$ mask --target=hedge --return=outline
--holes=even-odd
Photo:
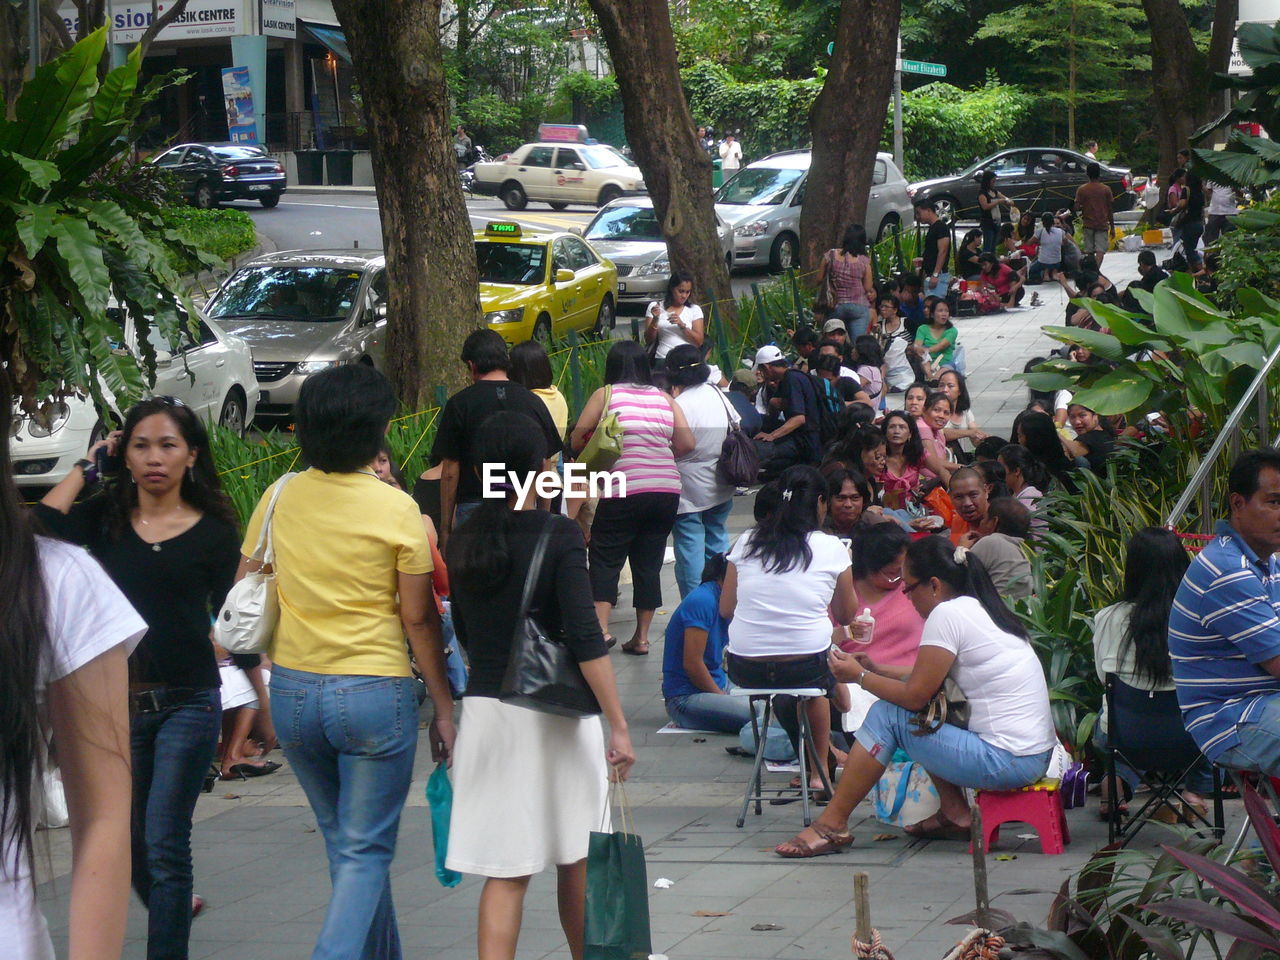
[[[216,209],[204,210],[184,205],[164,207],[161,214],[165,227],[178,231],[183,239],[211,255],[223,260],[228,260],[254,247],[257,242],[256,232],[252,218],[242,209]],[[182,273],[196,273],[202,269],[201,264],[178,256],[171,252],[172,266]]]

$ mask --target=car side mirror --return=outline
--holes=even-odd
[[[387,304],[384,302],[380,302],[374,305],[373,314],[376,322],[386,321],[387,316]]]
[[[581,171],[585,170],[585,165],[580,162],[574,162],[569,165],[569,169],[577,171]]]
[[[173,354],[165,351],[156,350],[156,367],[168,367],[172,365],[174,358]]]
[[[972,178],[975,183],[981,183],[982,179],[982,173],[977,173]]]
[[[557,284],[572,282],[575,278],[575,273],[571,270],[562,268],[556,270],[554,281]]]
[[[579,226],[573,226],[569,227],[567,232],[579,237],[583,237],[584,233],[583,228]]]

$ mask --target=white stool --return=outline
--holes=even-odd
[[[749,698],[751,706],[751,721],[757,744],[752,774],[746,788],[737,827],[743,828],[750,803],[755,802],[755,815],[762,815],[762,800],[767,799],[762,793],[762,771],[767,732],[773,711],[773,697],[780,695],[796,697],[801,701],[826,697],[826,691],[819,688],[781,688],[773,689],[733,687],[730,695]],[[801,741],[799,750],[800,784],[804,826],[810,826],[811,791],[808,770],[809,754],[818,757],[804,702],[798,705],[797,716]],[[819,758],[817,771],[829,798],[833,794],[824,760]],[[756,701],[764,701],[763,720],[757,718],[755,707]]]

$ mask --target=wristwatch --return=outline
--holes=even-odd
[[[86,482],[94,482],[97,478],[97,468],[95,462],[83,458],[74,462],[73,467],[80,467],[85,478]]]

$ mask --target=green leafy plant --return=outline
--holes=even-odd
[[[140,111],[172,78],[158,78],[139,91],[140,53],[136,48],[123,64],[99,80],[97,72],[108,38],[103,27],[38,69],[21,90],[11,118],[0,121],[0,353],[22,408],[33,413],[49,398],[70,393],[92,396],[100,410],[108,407],[104,386],[124,406],[140,396],[154,374],[155,354],[146,334],[152,324],[172,343],[177,343],[181,308],[194,313],[169,258],[171,249],[200,262],[217,262],[163,223],[154,200],[117,187],[116,176],[127,163]],[[124,339],[121,314],[108,309],[112,298],[136,319],[140,357],[118,348]]]
[[[205,255],[225,261],[254,248],[257,242],[256,232],[252,218],[245,211],[237,209],[221,209],[203,210],[184,205],[162,207],[158,215],[166,228],[173,231],[192,247],[201,250]],[[207,260],[184,255],[175,249],[170,258],[174,270],[183,273],[193,273],[199,271]]]

